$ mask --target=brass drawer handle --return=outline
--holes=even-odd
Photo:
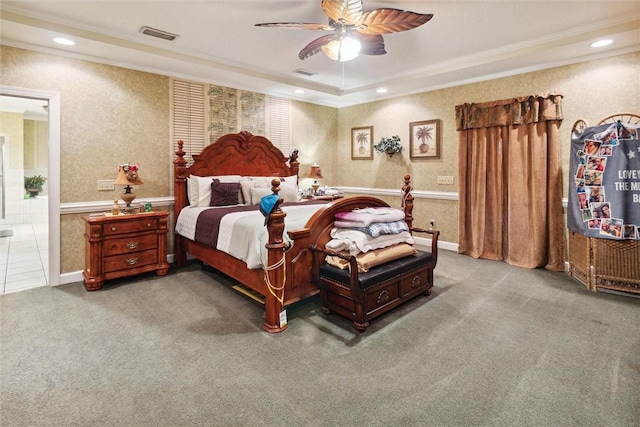
[[[411,284],[411,288],[413,289],[417,288],[421,286],[421,279],[419,275],[417,275],[413,277]]]
[[[138,248],[139,244],[139,242],[135,241],[137,242],[131,242],[127,243],[127,248],[130,249],[134,249]]]
[[[153,226],[152,225],[151,223],[147,223],[147,227],[149,228]]]
[[[111,229],[111,231],[116,231],[117,229],[114,225]]]
[[[389,300],[390,296],[389,292],[387,289],[383,289],[379,294],[377,298],[377,303],[380,304],[385,302]]]
[[[134,257],[136,258],[132,258],[126,259],[126,263],[129,265],[134,265],[138,263],[138,257]]]

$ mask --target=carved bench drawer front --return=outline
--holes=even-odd
[[[382,307],[399,299],[400,297],[400,289],[401,281],[396,281],[386,285],[379,290],[370,289],[366,297],[366,311],[371,312],[380,307]]]
[[[153,249],[157,248],[157,236],[154,234],[145,234],[147,235],[133,236],[121,239],[105,240],[104,247],[104,257],[115,255],[136,252]]]
[[[154,249],[146,251],[120,255],[109,257],[104,259],[103,269],[105,274],[107,273],[142,267],[143,266],[157,263],[158,257],[157,250]]]
[[[135,220],[117,223],[105,224],[103,232],[104,236],[116,235],[126,233],[139,232],[147,230],[154,230],[158,229],[158,220],[155,218],[142,218]]]
[[[402,280],[402,294],[406,296],[414,292],[423,292],[429,287],[428,278],[428,273],[426,269],[415,272],[409,275]]]

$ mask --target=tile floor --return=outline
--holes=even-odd
[[[48,285],[49,278],[48,257],[48,236],[47,223],[41,224],[23,224],[5,225],[0,228],[4,230],[9,229],[13,230],[13,235],[9,237],[0,237],[0,294],[14,292]]]

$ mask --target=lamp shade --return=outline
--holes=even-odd
[[[114,182],[114,185],[126,186],[131,185],[142,185],[143,183],[138,174],[139,165],[132,165],[126,164],[124,165],[120,165],[118,171],[118,175]]]
[[[309,172],[308,177],[314,179],[323,178],[320,166],[314,163],[310,168]]]

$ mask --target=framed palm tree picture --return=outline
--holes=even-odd
[[[409,124],[410,130],[410,159],[440,159],[440,122],[439,118],[434,120],[429,120],[416,122],[412,122]]]
[[[373,126],[366,127],[352,128],[351,131],[351,156],[352,160],[362,160],[373,159]]]

